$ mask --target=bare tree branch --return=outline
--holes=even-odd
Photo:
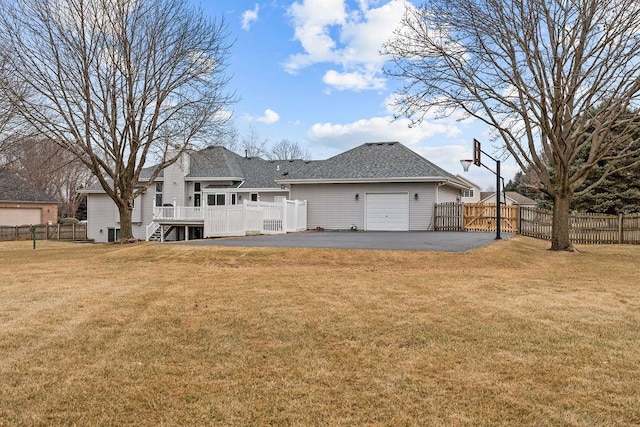
[[[238,154],[244,155],[248,157],[266,157],[268,153],[267,150],[267,146],[269,141],[266,139],[262,139],[255,127],[251,126],[250,125],[248,133],[241,138],[240,146],[239,148],[242,152]]]
[[[51,138],[73,154],[89,168],[120,210],[121,239],[132,239],[131,214],[133,199],[146,190],[145,186],[137,186],[142,170],[151,161],[156,162],[148,182],[152,182],[162,169],[176,161],[184,150],[207,143],[207,139],[220,133],[231,117],[226,108],[235,98],[224,90],[229,82],[224,69],[229,49],[229,35],[223,21],[212,21],[184,0],[25,0],[20,2],[3,1],[0,22],[1,40],[7,51],[10,70],[31,91],[27,97],[6,87],[2,94],[12,100],[20,115],[41,135]]]
[[[420,122],[430,110],[442,116],[458,110],[488,125],[523,170],[531,168],[554,201],[553,249],[571,248],[568,231],[568,212],[570,199],[580,190],[594,166],[608,161],[607,175],[630,166],[622,160],[639,156],[635,121],[627,116],[640,101],[640,4],[635,0],[432,0],[418,8],[408,7],[401,26],[382,51],[393,58],[385,73],[402,81],[395,105],[399,114]],[[579,168],[574,167],[577,157],[587,149],[589,154]]]
[[[286,139],[282,139],[279,143],[275,144],[271,149],[268,156],[272,160],[296,160],[294,159],[310,160],[310,154],[307,150],[302,148],[297,142]]]

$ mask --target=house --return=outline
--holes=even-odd
[[[464,203],[479,203],[481,199],[481,189],[478,185],[464,177],[458,174],[456,178],[466,184],[468,188],[463,190],[462,190],[460,202]]]
[[[135,201],[132,215],[134,237],[141,239],[147,239],[153,230],[160,226],[160,233],[168,239],[179,240],[209,237],[204,211],[209,207],[242,205],[246,202],[280,202],[284,200],[307,200],[305,228],[412,231],[433,229],[433,204],[457,200],[468,185],[397,142],[365,144],[326,160],[318,161],[288,160],[267,160],[256,157],[241,156],[221,146],[214,146],[198,151],[184,153],[177,162],[163,170],[160,176]],[[115,205],[98,184],[80,191],[87,194],[87,237],[99,242],[116,241],[119,236],[119,214]],[[145,171],[140,184],[145,184],[151,174]]]
[[[202,150],[183,153],[178,161],[163,170],[153,183],[134,202],[134,208],[132,213],[133,233],[136,238],[143,240],[148,238],[148,228],[153,223],[159,209],[172,213],[175,218],[179,208],[197,208],[209,206],[221,206],[241,204],[244,200],[270,202],[289,198],[289,189],[282,188],[275,182],[276,178],[305,163],[301,160],[271,161],[256,157],[241,156],[221,146],[211,146]],[[97,242],[111,242],[119,239],[119,212],[115,205],[99,184],[78,191],[87,194],[87,236]],[[204,238],[204,221],[200,211],[196,209],[200,214],[194,215],[195,211],[181,216],[179,220],[163,223],[168,226],[173,226],[168,239],[179,240]],[[147,184],[152,170],[148,168],[142,172],[140,185]]]
[[[536,207],[538,202],[517,192],[507,191],[502,194],[502,202],[507,205],[515,205],[527,207]],[[480,192],[480,199],[479,203],[496,203],[496,192]]]
[[[33,225],[48,223],[55,224],[58,219],[58,202],[33,186],[23,179],[12,173],[0,170],[0,225],[8,226]]]
[[[326,160],[315,162],[280,178],[276,181],[290,190],[290,198],[308,201],[307,224],[310,229],[319,227],[327,229],[353,229],[374,231],[408,231],[433,230],[434,204],[459,201],[462,191],[468,188],[467,184],[398,142],[378,142],[364,144]]]

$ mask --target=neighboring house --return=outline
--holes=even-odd
[[[291,199],[306,200],[308,204],[307,219],[308,228],[376,230],[381,231],[406,231],[433,230],[434,204],[459,201],[462,189],[467,189],[468,185],[398,142],[381,142],[377,143],[367,143],[323,161],[319,161],[298,169],[276,181],[290,189]]]
[[[468,188],[462,190],[461,197],[461,203],[479,203],[481,199],[481,188],[476,184],[460,175],[456,175],[456,178],[466,184]]]
[[[503,193],[501,201],[507,205],[515,205],[527,207],[536,207],[538,202],[525,196],[517,192],[510,192],[508,191]],[[491,203],[495,204],[496,200],[496,192],[483,192],[479,194],[481,199],[478,203]]]
[[[296,200],[307,200],[307,228],[378,230],[433,230],[433,203],[459,201],[461,189],[468,189],[467,184],[397,142],[365,144],[326,160],[320,161],[286,160],[266,160],[254,157],[243,157],[220,146],[213,146],[200,151],[185,153],[178,162],[166,168],[151,186],[134,201],[133,230],[135,238],[145,239],[153,219],[155,207],[199,207],[241,204],[245,201],[277,202],[283,199]],[[98,185],[79,191],[87,194],[88,237],[100,242],[115,241],[119,236],[119,215],[114,203]],[[203,238],[204,234],[203,220],[190,220],[185,218],[167,239],[177,240]],[[150,174],[143,174],[141,186]]]
[[[0,171],[0,225],[8,226],[29,225],[34,225],[48,223],[57,223],[58,215],[58,203],[53,199],[24,180],[16,175],[6,171]]]

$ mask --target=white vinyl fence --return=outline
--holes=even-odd
[[[242,205],[210,206],[206,207],[204,219],[204,237],[243,236],[253,234],[284,234],[288,232],[302,231],[306,230],[307,206],[306,201],[291,201],[285,200],[275,203],[245,201]]]

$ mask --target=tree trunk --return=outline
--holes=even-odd
[[[120,228],[120,242],[130,242],[135,240],[132,229],[132,212],[133,208],[127,205],[121,206],[119,204]]]
[[[557,195],[554,198],[552,229],[552,241],[551,250],[558,251],[566,251],[573,250],[573,247],[569,238],[569,213],[570,209],[571,195],[565,195],[561,196]]]

